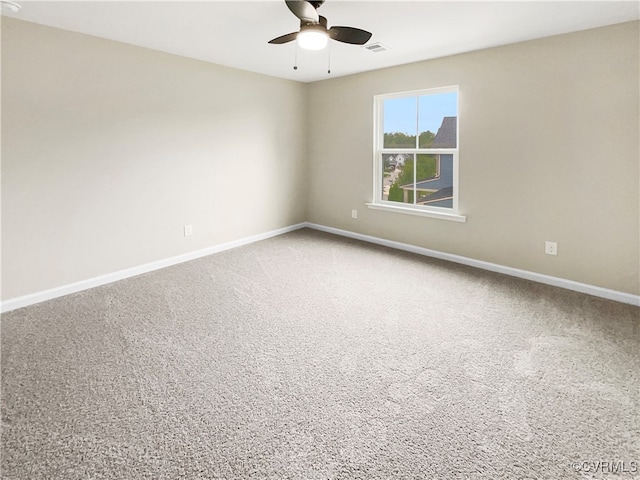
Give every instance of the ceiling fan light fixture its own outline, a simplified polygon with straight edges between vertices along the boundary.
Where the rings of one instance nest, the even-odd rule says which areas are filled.
[[[326,31],[322,31],[318,29],[309,28],[301,31],[298,35],[297,38],[300,47],[304,49],[311,50],[320,50],[324,49],[327,45],[328,41],[328,36]]]

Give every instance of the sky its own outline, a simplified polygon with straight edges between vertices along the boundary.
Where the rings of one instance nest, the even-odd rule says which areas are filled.
[[[445,94],[428,95],[420,96],[418,102],[416,102],[416,97],[411,97],[392,99],[388,99],[384,101],[384,132],[388,133],[395,132],[401,132],[411,135],[416,135],[416,113],[418,106],[420,111],[418,133],[428,130],[436,134],[444,116],[457,116],[457,93],[443,93]]]

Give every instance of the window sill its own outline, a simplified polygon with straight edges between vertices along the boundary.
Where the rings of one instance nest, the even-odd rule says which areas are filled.
[[[441,212],[428,210],[424,210],[405,206],[399,206],[382,204],[372,203],[367,203],[365,204],[369,209],[379,210],[398,213],[432,218],[457,222],[463,223],[466,222],[466,216],[445,212]]]

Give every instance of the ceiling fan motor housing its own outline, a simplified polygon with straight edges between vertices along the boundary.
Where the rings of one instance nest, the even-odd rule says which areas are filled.
[[[325,31],[326,33],[327,27],[327,20],[324,16],[319,16],[319,23],[301,21],[300,24],[300,28],[302,32],[303,29],[307,29],[311,27],[315,27],[320,31]]]

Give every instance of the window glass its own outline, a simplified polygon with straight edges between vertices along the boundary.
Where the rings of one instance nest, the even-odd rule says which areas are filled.
[[[417,114],[417,102],[415,97],[409,97],[407,98],[400,98],[388,99],[384,101],[384,118],[383,125],[384,137],[383,148],[416,148]]]
[[[401,203],[416,209],[436,208],[457,210],[457,206],[458,132],[458,87],[448,87],[442,89],[376,96],[376,104],[379,117],[376,123],[376,171],[380,173],[376,184],[381,191],[375,196],[376,201]]]
[[[456,128],[457,120],[457,94],[456,92],[430,95],[423,95],[419,97],[418,102],[419,115],[418,116],[418,129],[420,133],[419,140],[419,148],[457,148]],[[437,144],[432,143],[438,133],[438,140]]]
[[[414,204],[415,177],[414,173],[414,162],[415,154],[399,153],[393,156],[396,163],[396,169],[388,180],[388,200],[394,202],[407,203]]]

